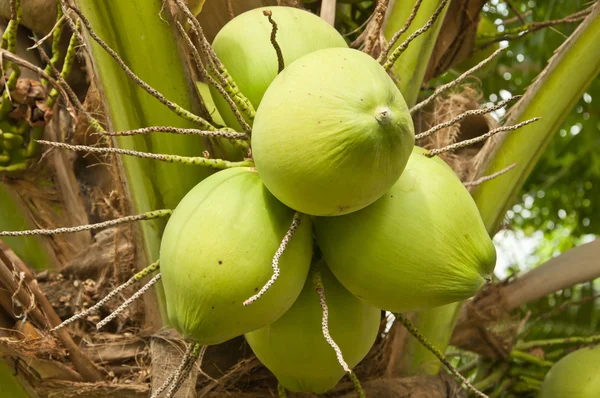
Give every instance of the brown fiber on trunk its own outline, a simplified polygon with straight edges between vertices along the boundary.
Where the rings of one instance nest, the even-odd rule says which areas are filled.
[[[12,292],[12,297],[16,297],[24,310],[34,318],[37,324],[47,328],[51,328],[59,325],[61,321],[44,294],[40,289],[31,271],[5,244],[0,241],[0,280],[6,289]],[[102,379],[100,371],[79,349],[66,329],[62,329],[56,333],[61,343],[68,351],[74,367],[86,381],[98,381]]]
[[[428,66],[423,82],[427,82],[432,78],[445,72],[450,68],[469,58],[472,54],[475,43],[475,38],[481,10],[486,2],[486,0],[452,0],[450,3],[431,57]]]

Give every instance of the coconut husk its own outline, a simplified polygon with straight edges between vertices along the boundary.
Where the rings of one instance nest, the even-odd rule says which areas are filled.
[[[500,283],[488,285],[473,299],[467,302],[458,320],[450,341],[452,345],[481,355],[487,358],[496,359],[506,359],[509,355],[522,322],[519,316],[510,314],[507,310],[503,293],[503,287],[508,281]]]
[[[444,95],[439,96],[426,108],[416,113],[413,117],[416,134],[421,133],[437,125],[448,121],[466,111],[480,109],[481,105],[482,95],[476,85],[464,85]],[[441,148],[457,142],[478,137],[485,134],[498,125],[497,121],[488,114],[467,117],[461,121],[449,127],[442,129],[430,136],[417,141],[417,145],[427,149]],[[475,163],[475,158],[485,143],[479,143],[451,152],[444,153],[439,156],[452,167],[462,181],[467,181],[471,177]]]

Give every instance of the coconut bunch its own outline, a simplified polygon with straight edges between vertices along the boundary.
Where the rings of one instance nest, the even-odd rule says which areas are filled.
[[[471,196],[449,165],[435,156],[441,149],[427,151],[416,146],[411,111],[387,71],[396,59],[379,59],[348,47],[343,37],[331,26],[310,12],[290,7],[271,7],[251,10],[228,22],[210,45],[201,38],[201,29],[189,21],[200,41],[207,66],[203,75],[212,85],[210,94],[227,127],[202,133],[231,139],[239,148],[249,151],[243,161],[142,154],[157,160],[207,166],[221,169],[192,188],[173,211],[165,209],[128,217],[105,225],[170,216],[162,237],[159,259],[91,308],[61,323],[55,330],[86,316],[125,288],[160,270],[153,278],[97,327],[102,327],[161,279],[169,322],[190,343],[181,365],[152,396],[173,396],[208,345],[217,345],[243,334],[256,355],[277,377],[282,391],[323,393],[333,388],[346,373],[361,390],[352,371],[374,344],[383,311],[399,312],[423,310],[475,296],[493,271],[497,254]],[[100,153],[104,149],[55,144],[59,147]],[[130,155],[134,152],[110,148],[103,151]],[[56,233],[81,231],[83,227],[60,229]],[[3,235],[35,234],[40,231],[22,231]],[[158,127],[140,130],[145,133],[165,130]],[[194,57],[198,67],[203,65],[197,52]]]
[[[348,48],[340,33],[313,14],[296,8],[275,7],[248,11],[229,22],[216,37],[211,47],[256,113],[234,113],[219,91],[211,88],[214,102],[229,128],[240,129],[250,125],[253,167],[222,170],[200,183],[180,203],[169,220],[162,240],[160,265],[170,323],[184,336],[201,345],[218,344],[243,334],[259,359],[275,374],[283,387],[296,392],[325,393],[365,357],[376,339],[382,309],[395,312],[421,310],[469,298],[482,287],[495,265],[495,250],[471,196],[449,166],[416,146],[413,123],[403,96],[380,63],[367,54]],[[321,250],[323,259],[312,264],[314,244]]]

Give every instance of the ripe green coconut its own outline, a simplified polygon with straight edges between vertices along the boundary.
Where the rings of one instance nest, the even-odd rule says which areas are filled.
[[[314,287],[312,275],[309,275],[301,294],[289,311],[276,321],[265,327],[246,334],[245,337],[256,356],[277,378],[286,389],[297,392],[323,393],[335,387],[345,373],[338,361],[334,350],[326,341],[322,331],[322,311],[318,295]],[[322,260],[314,269],[320,272],[329,313],[329,329],[330,335],[340,348],[349,367],[353,368],[366,356],[375,341],[379,328],[381,311],[356,298],[339,283]]]
[[[278,199],[291,208],[310,215],[331,216],[346,214],[364,208],[378,199],[398,180],[407,162],[414,144],[414,126],[404,98],[392,80],[378,62],[368,55],[357,50],[344,48],[332,48],[316,51],[297,60],[280,73],[268,89],[256,114],[252,138],[253,154],[257,169],[266,186]]]
[[[292,222],[294,212],[276,200],[264,186],[255,170],[250,168],[234,168],[218,172],[198,184],[180,202],[168,222],[162,238],[160,253],[160,265],[169,321],[182,335],[204,345],[217,344],[264,326],[275,320],[289,309],[300,293],[306,279],[312,255],[312,236],[310,219],[304,218],[280,260],[280,277],[260,300],[247,307],[243,306],[243,302],[260,290],[272,275],[272,259]]]
[[[595,398],[600,397],[600,377],[597,370],[600,369],[600,345],[591,348],[589,347],[580,349],[569,354],[558,361],[550,370],[544,379],[540,393],[539,398]]]
[[[226,68],[242,93],[248,98],[254,107],[258,107],[265,92],[278,73],[278,58],[270,38],[272,26],[262,11],[269,10],[278,27],[276,39],[281,49],[286,66],[302,56],[317,50],[330,47],[347,47],[345,40],[336,29],[317,16],[307,11],[293,7],[275,6],[253,9],[237,16],[219,31],[212,44],[215,52]],[[237,129],[241,128],[227,104],[217,90],[211,87],[211,92],[219,112],[228,126]]]
[[[429,158],[423,155],[424,149],[416,147],[405,170],[396,184],[379,200],[363,210],[340,217],[318,217],[314,219],[317,241],[330,268],[341,283],[353,294],[384,310],[399,312],[421,310],[454,302],[471,297],[479,290],[494,269],[496,258],[495,248],[485,228],[473,199],[450,167],[439,158]]]

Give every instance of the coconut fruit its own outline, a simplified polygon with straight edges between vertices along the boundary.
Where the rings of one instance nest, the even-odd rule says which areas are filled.
[[[599,346],[582,348],[567,355],[558,361],[547,373],[542,385],[539,398],[595,398],[600,397],[600,378],[598,372],[600,368],[600,344]]]
[[[258,107],[266,90],[278,73],[278,59],[271,40],[272,25],[262,11],[269,10],[278,27],[276,40],[281,49],[286,66],[302,56],[319,49],[331,47],[347,47],[345,40],[336,29],[317,16],[307,11],[292,7],[275,6],[253,9],[237,16],[229,22],[219,31],[212,44],[215,52],[228,71],[242,93],[247,97],[254,107]],[[225,101],[215,88],[210,88],[218,110],[229,127],[240,129],[239,124]]]
[[[482,286],[493,271],[496,259],[495,248],[487,232],[473,199],[451,168],[439,158],[429,158],[423,155],[424,151],[416,146],[404,172],[393,187],[380,199],[369,207],[354,213],[339,217],[318,217],[314,219],[317,241],[325,259],[337,279],[353,294],[384,310],[399,312],[421,310],[462,300],[473,296]]]
[[[286,389],[296,392],[324,393],[334,387],[346,373],[336,358],[335,352],[325,339],[322,330],[322,311],[318,295],[314,287],[312,275],[309,275],[301,294],[289,311],[276,321],[265,327],[246,334],[245,337],[256,356],[277,378]],[[338,344],[349,367],[353,368],[365,357],[375,341],[379,328],[381,311],[356,298],[339,283],[322,260],[314,269],[320,272],[328,307],[330,336]]]
[[[265,185],[278,199],[291,208],[310,215],[329,216],[347,214],[367,206],[382,196],[398,179],[404,169],[414,145],[414,126],[404,98],[392,80],[378,62],[368,55],[357,50],[344,48],[330,48],[313,52],[295,61],[280,73],[267,90],[257,111],[252,136],[253,155],[257,169]]]
[[[300,293],[307,277],[312,255],[312,235],[310,218],[304,218],[280,260],[280,277],[267,293],[252,305],[245,307],[242,302],[258,292],[272,275],[272,259],[292,222],[294,212],[276,200],[263,185],[256,171],[250,168],[234,168],[218,172],[198,184],[182,199],[169,220],[163,235],[160,251],[160,265],[169,321],[185,337],[207,345],[217,344],[264,326],[275,320],[289,309]]]

